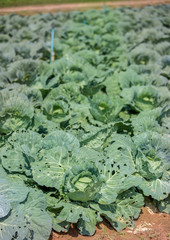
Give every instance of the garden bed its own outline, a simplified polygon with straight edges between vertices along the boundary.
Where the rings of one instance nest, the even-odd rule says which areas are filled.
[[[105,239],[112,237],[120,238],[131,236],[140,237],[141,232],[148,239],[157,238],[162,240],[168,237],[167,220],[169,211],[169,196],[170,190],[169,171],[170,141],[169,137],[170,129],[169,121],[170,111],[169,107],[170,99],[170,53],[169,30],[170,24],[169,13],[170,5],[160,5],[141,8],[129,8],[121,7],[114,9],[104,8],[99,10],[47,13],[28,16],[22,16],[15,14],[0,16],[0,178],[0,240],[22,239],[35,240],[47,240],[53,230],[53,238],[74,238],[83,239],[91,235],[95,239],[100,235]],[[155,214],[148,202],[148,198],[160,212]],[[78,234],[85,236],[81,238]],[[137,224],[135,229],[135,220]]]
[[[106,220],[101,224],[98,225],[97,228],[95,235],[91,237],[88,237],[89,240],[125,240],[123,239],[130,240],[168,240],[170,236],[170,228],[169,224],[170,220],[170,216],[168,214],[164,213],[160,213],[153,207],[149,206],[145,207],[142,208],[142,212],[139,218],[136,222],[136,225],[134,229],[127,229],[120,232],[116,232],[110,225]],[[49,240],[71,240],[76,239],[81,240],[85,240],[88,238],[85,236],[81,236],[75,226],[72,226],[68,233],[63,234],[63,233],[58,234],[60,233],[53,232]]]

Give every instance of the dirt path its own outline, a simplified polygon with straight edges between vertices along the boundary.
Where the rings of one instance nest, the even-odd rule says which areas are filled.
[[[79,10],[93,8],[102,8],[103,4],[104,3],[98,2],[99,3],[94,2],[96,3],[82,3],[62,4],[58,4],[54,5],[54,4],[49,5],[33,6],[12,7],[8,8],[0,8],[0,14],[9,13],[29,12],[33,13],[42,12],[47,12],[66,11]],[[105,2],[106,7],[112,7],[127,6],[131,7],[144,6],[150,4],[154,5],[159,4],[170,4],[170,0],[129,0],[127,1],[109,2]]]
[[[51,236],[49,240],[170,240],[170,215],[164,213],[160,213],[153,211],[153,208],[147,207],[143,207],[142,212],[139,218],[136,222],[136,226],[135,229],[127,229],[117,233],[105,220],[102,224],[98,225],[95,235],[91,237],[83,236],[79,235],[78,230],[74,227],[72,225],[72,227],[67,234],[59,233],[52,232]]]

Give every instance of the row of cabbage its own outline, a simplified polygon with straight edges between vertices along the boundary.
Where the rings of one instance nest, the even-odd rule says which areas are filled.
[[[67,232],[74,222],[82,235],[91,235],[95,233],[97,223],[102,222],[105,217],[115,230],[120,231],[127,227],[134,227],[134,220],[138,218],[146,197],[151,197],[160,211],[169,212],[168,197],[170,189],[169,178],[170,143],[169,106],[170,98],[169,89],[170,67],[170,20],[168,14],[170,5],[131,9],[127,8],[107,9],[105,14],[98,10],[91,10],[84,12],[78,12],[47,14],[42,14],[25,17],[13,14],[0,17],[0,171],[0,240],[22,239],[27,240],[47,240],[52,229],[58,232]],[[50,33],[52,23],[55,27],[55,39],[54,43],[55,61],[50,64]]]

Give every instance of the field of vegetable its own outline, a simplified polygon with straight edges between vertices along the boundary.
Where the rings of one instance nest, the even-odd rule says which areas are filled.
[[[102,222],[105,218],[115,230],[120,231],[127,227],[132,228],[136,225],[134,220],[138,218],[148,196],[153,200],[153,203],[161,212],[170,213],[169,200],[170,185],[169,181],[170,141],[169,137],[170,129],[169,112],[170,95],[169,91],[170,67],[170,21],[169,14],[170,6],[159,5],[133,9],[129,8],[106,9],[106,11],[90,10],[83,12],[76,11],[67,13],[42,14],[25,17],[13,14],[0,17],[0,240],[48,240],[52,229],[58,232],[67,232],[72,223],[76,224],[80,234],[89,236],[95,234],[97,223]],[[54,43],[55,61],[50,62],[51,35],[51,26],[54,26]]]

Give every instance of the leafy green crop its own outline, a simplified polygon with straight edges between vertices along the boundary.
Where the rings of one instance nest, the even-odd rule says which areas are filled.
[[[170,5],[132,9],[128,8],[108,9],[105,14],[97,10],[90,10],[86,12],[77,12],[35,15],[28,17],[24,17],[13,14],[6,16],[0,16],[0,240],[22,239],[27,240],[48,240],[52,229],[58,232],[68,232],[72,222],[76,225],[82,235],[91,235],[95,233],[97,224],[107,219],[113,228],[119,231],[127,227],[135,227],[135,220],[140,216],[141,208],[145,203],[145,196],[152,198],[160,211],[169,212],[169,201],[170,183],[169,179],[170,145],[169,135],[170,131],[169,118],[170,110],[169,106],[170,100],[169,86],[170,72],[169,14]],[[55,40],[54,44],[55,60],[50,63],[50,31],[52,22],[55,26]],[[86,18],[86,25],[82,23]]]

